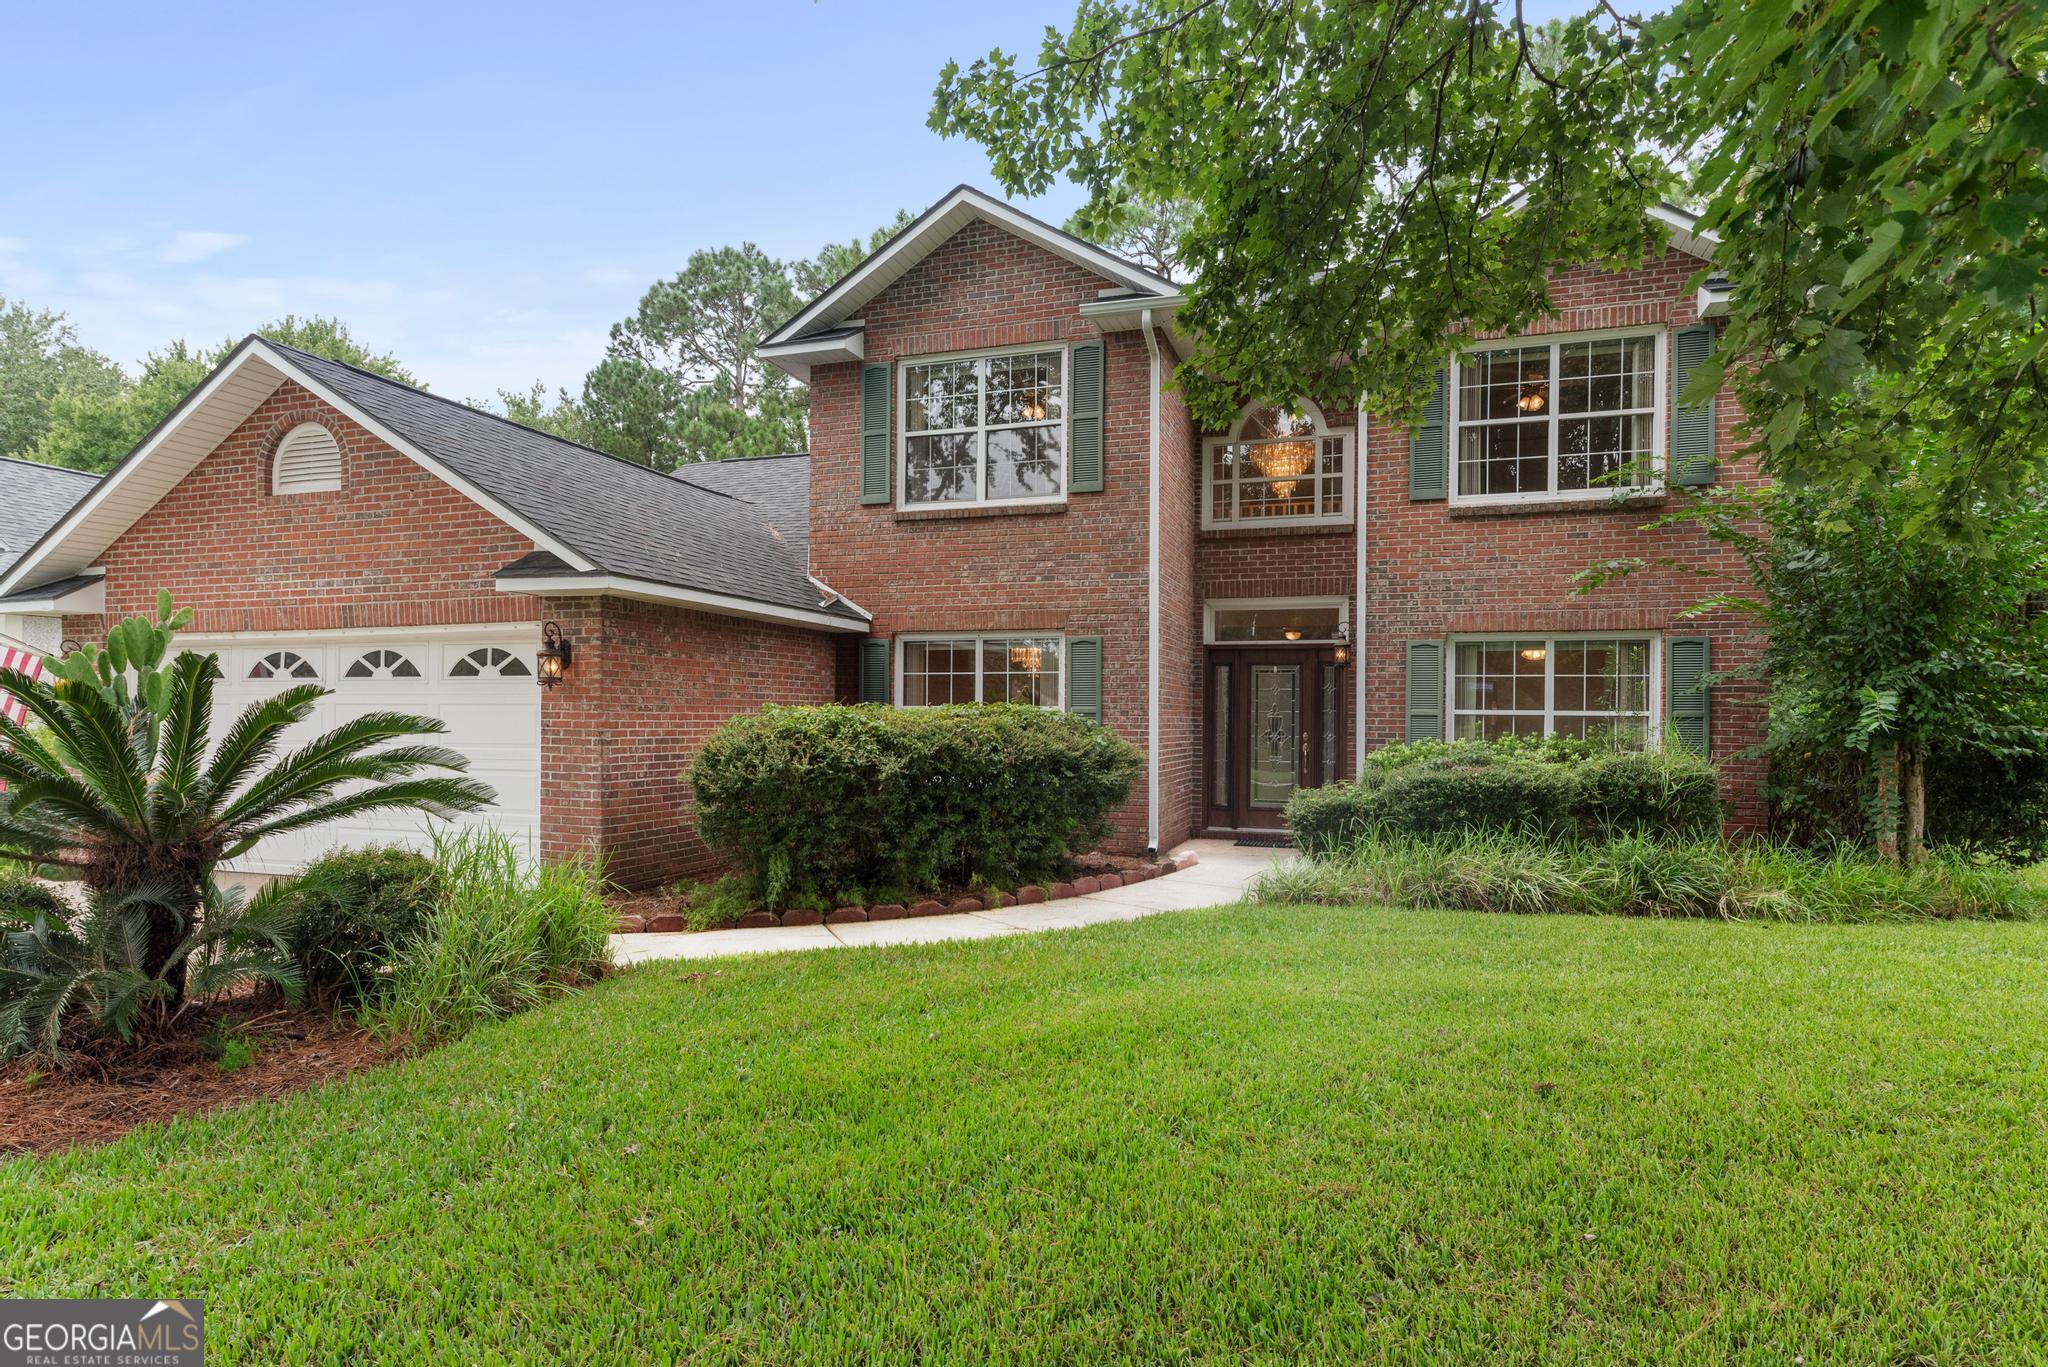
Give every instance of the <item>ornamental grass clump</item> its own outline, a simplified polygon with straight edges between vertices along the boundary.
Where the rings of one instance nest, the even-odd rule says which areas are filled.
[[[433,860],[441,884],[440,897],[413,937],[396,950],[384,983],[362,1013],[365,1024],[381,1036],[427,1045],[457,1038],[478,1025],[509,1016],[598,977],[606,967],[613,914],[605,899],[601,862],[587,855],[552,864],[532,864],[509,837],[498,831],[474,828],[437,838]]]
[[[1552,913],[1813,923],[1874,923],[2032,919],[2042,914],[2044,899],[2018,874],[1989,862],[1936,853],[1919,866],[1902,867],[1847,848],[1826,855],[1762,843],[1733,846],[1712,839],[1672,842],[1644,836],[1539,842],[1504,833],[1470,833],[1433,839],[1396,835],[1364,839],[1337,853],[1283,863],[1261,877],[1253,891],[1261,899],[1307,905],[1374,905],[1516,913]]]

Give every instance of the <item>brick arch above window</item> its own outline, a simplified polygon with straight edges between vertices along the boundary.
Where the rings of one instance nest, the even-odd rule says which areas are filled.
[[[303,409],[281,414],[267,432],[264,446],[273,494],[284,495],[337,491],[343,485],[343,465],[347,447],[340,428],[331,415],[319,409]]]

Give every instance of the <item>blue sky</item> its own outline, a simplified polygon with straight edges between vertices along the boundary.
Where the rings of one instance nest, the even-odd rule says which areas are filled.
[[[1034,51],[1045,23],[1070,19],[1073,6],[757,0],[738,4],[27,5],[10,7],[0,119],[15,132],[0,163],[0,294],[70,313],[84,341],[128,364],[176,336],[210,344],[291,311],[339,314],[365,342],[394,353],[439,392],[471,398],[538,380],[575,389],[601,353],[607,328],[696,248],[746,240],[789,257],[868,232],[902,208],[920,209],[961,180],[995,188],[978,147],[937,139],[924,124],[940,65],[1002,46]],[[1081,198],[1066,186],[1027,208],[1058,222]],[[1555,2],[1532,7],[1531,18],[1565,9]]]

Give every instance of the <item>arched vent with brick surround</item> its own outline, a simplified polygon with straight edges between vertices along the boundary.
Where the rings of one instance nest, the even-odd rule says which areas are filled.
[[[277,446],[273,470],[273,493],[292,494],[338,490],[342,481],[341,450],[333,434],[322,423],[305,422],[291,429]]]

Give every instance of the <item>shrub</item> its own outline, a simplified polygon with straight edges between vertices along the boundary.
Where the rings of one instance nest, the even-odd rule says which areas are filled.
[[[0,870],[0,931],[29,928],[39,917],[65,917],[69,912],[68,905],[55,889],[21,869]]]
[[[141,1033],[165,1030],[187,998],[200,1000],[253,985],[269,986],[296,1000],[301,983],[289,951],[289,918],[282,904],[283,884],[274,884],[252,897],[207,884],[200,915],[185,924],[184,934],[159,960],[152,952],[151,932],[180,904],[180,890],[141,889],[124,894],[91,892],[82,908],[44,908],[0,937],[0,1059],[31,1052],[61,1057],[67,1033],[81,1027],[92,1034],[132,1041]]]
[[[392,952],[417,933],[441,893],[441,880],[434,861],[417,852],[392,846],[332,853],[312,863],[283,896],[293,916],[291,948],[309,990],[322,999],[336,994],[361,995]]]
[[[436,839],[434,859],[442,886],[441,896],[414,937],[395,954],[385,986],[364,1011],[365,1024],[381,1036],[428,1044],[456,1038],[480,1023],[510,1015],[597,976],[606,964],[613,914],[603,895],[602,869],[596,859],[585,857],[534,867],[507,836],[495,831],[474,829]]]
[[[2048,753],[2003,758],[1976,751],[1931,747],[1927,763],[1927,840],[1931,846],[2020,866],[2048,860]],[[1865,846],[1872,840],[1871,784],[1867,757],[1856,752],[1788,747],[1772,753],[1767,788],[1774,837],[1801,847],[1825,849],[1841,843]]]
[[[977,881],[1009,887],[1046,879],[1107,834],[1109,814],[1128,798],[1142,759],[1135,746],[1090,721],[1065,713],[1018,704],[904,709],[875,706],[772,707],[730,720],[708,739],[688,775],[697,799],[699,828],[705,840],[744,874],[754,895],[771,907],[833,904],[852,888],[928,889]]]
[[[1638,831],[1690,838],[1718,830],[1721,814],[1717,771],[1704,759],[1671,745],[1653,752],[1626,752],[1596,741],[1512,740],[1489,742],[1416,742],[1393,748],[1404,753],[1369,770],[1362,781],[1297,791],[1288,805],[1288,820],[1304,850],[1328,852],[1375,834],[1435,837],[1475,831],[1500,831],[1535,836],[1613,836]]]
[[[1717,770],[1705,758],[1671,745],[1656,751],[1606,753],[1573,767],[1573,812],[1582,830],[1612,835],[1633,832],[1652,832],[1668,836],[1695,837],[1717,833],[1724,817]]]
[[[1730,847],[1712,839],[1672,842],[1638,836],[1536,844],[1524,838],[1490,833],[1433,839],[1393,836],[1365,839],[1339,856],[1280,864],[1255,883],[1255,896],[1288,904],[1365,905],[1520,913],[1559,913],[1831,923],[2031,919],[2042,914],[2042,901],[2015,872],[1952,855],[1937,855],[1915,868],[1898,867],[1846,849],[1827,856],[1765,843]]]

